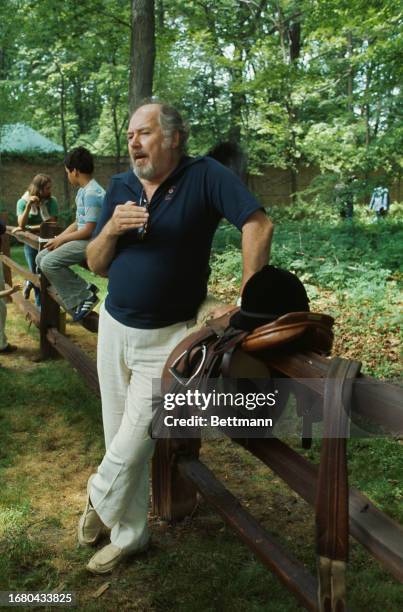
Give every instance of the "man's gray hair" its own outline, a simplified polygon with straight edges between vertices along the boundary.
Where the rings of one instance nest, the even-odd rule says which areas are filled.
[[[179,111],[173,106],[158,99],[152,97],[144,100],[135,108],[132,114],[145,105],[156,104],[160,106],[160,111],[159,120],[161,128],[166,139],[172,140],[174,133],[178,131],[179,137],[178,151],[182,154],[186,153],[187,142],[189,134],[189,127],[183,119]]]

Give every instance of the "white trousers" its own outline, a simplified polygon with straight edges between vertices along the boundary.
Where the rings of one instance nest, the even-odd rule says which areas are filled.
[[[123,550],[134,551],[145,545],[149,538],[147,519],[149,500],[149,462],[153,454],[155,443],[149,435],[153,403],[159,401],[160,397],[152,396],[152,379],[160,379],[165,362],[172,349],[189,333],[188,329],[195,322],[179,323],[165,328],[148,330],[126,327],[109,316],[103,304],[100,310],[97,363],[101,394],[106,453],[92,481],[90,496],[93,505],[105,525],[111,528],[111,542]]]

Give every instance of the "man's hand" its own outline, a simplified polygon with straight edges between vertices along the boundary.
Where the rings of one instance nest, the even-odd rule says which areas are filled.
[[[6,290],[0,291],[0,297],[3,298],[8,297],[20,290],[22,286],[21,284],[14,284],[12,287]]]
[[[11,287],[9,295],[10,295],[19,291],[20,289],[21,291],[22,285],[20,283],[16,283]]]
[[[54,238],[49,240],[45,245],[45,247],[49,250],[47,251],[52,251],[59,247],[66,242],[63,236],[57,236]]]
[[[130,201],[116,206],[113,214],[107,226],[107,231],[110,236],[119,236],[130,230],[142,227],[148,221],[149,214],[145,208],[138,206],[135,202]]]
[[[107,276],[109,266],[114,256],[117,242],[120,236],[130,230],[143,227],[149,217],[147,210],[143,207],[138,206],[136,202],[128,201],[123,204],[118,204],[115,208],[112,216],[100,232],[94,239],[90,241],[86,249],[87,263],[90,270],[102,276]]]
[[[24,231],[22,227],[18,226],[19,227],[15,227],[11,232],[11,234],[15,234],[20,231]]]

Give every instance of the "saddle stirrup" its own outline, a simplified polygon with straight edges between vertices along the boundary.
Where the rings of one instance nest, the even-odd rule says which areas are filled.
[[[170,373],[180,385],[184,386],[188,386],[199,374],[201,372],[205,362],[207,354],[207,348],[204,343],[200,348],[202,355],[200,362],[195,370],[189,378],[181,375],[176,369],[176,367],[181,360],[188,354],[188,350],[186,350],[178,356],[168,369]]]

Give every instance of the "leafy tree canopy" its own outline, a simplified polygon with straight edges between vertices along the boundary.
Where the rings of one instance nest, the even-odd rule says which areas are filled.
[[[387,0],[155,0],[157,54],[154,72],[153,93],[179,106],[192,126],[191,153],[202,153],[221,140],[240,141],[249,153],[250,170],[259,172],[266,163],[296,171],[300,163],[317,164],[323,173],[347,174],[381,170],[391,177],[401,170],[402,130],[400,121],[402,68],[402,29],[398,2]],[[125,151],[125,130],[128,112],[128,87],[130,67],[131,3],[123,0],[11,0],[0,5],[0,92],[3,102],[0,112],[0,124],[23,121],[68,148],[84,142],[97,153],[121,156]]]

